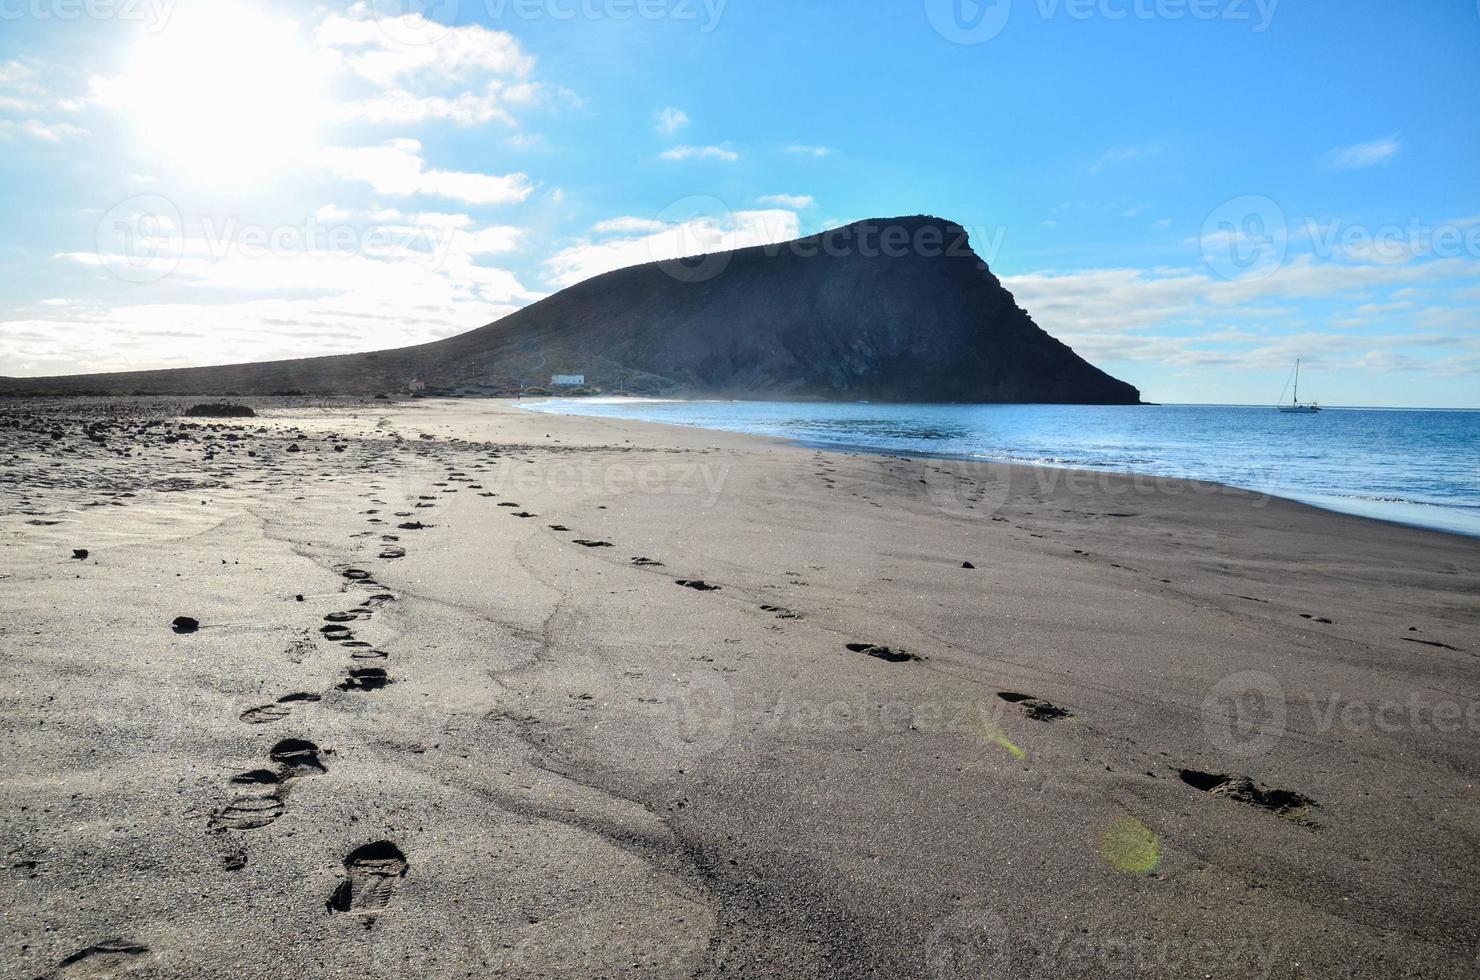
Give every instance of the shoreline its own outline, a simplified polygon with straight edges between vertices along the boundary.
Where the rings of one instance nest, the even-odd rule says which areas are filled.
[[[1377,522],[1472,539],[1480,538],[1480,514],[1470,514],[1462,508],[1403,499],[1395,500],[1364,496],[1302,492],[1294,488],[1263,488],[1185,475],[1155,474],[1134,470],[945,452],[894,449],[861,443],[835,442],[709,426],[697,423],[628,418],[621,416],[586,415],[576,411],[547,411],[521,404],[522,399],[504,399],[522,410],[544,415],[574,415],[584,418],[616,418],[676,428],[688,428],[781,440],[807,449],[881,456],[912,457],[951,461],[1121,475],[1143,480],[1177,480],[1198,483],[1213,483],[1242,491],[1301,504],[1320,510]],[[615,396],[599,400],[604,403],[727,403],[731,400],[632,398]],[[1465,409],[1380,409],[1336,407],[1332,411],[1480,411]],[[1163,405],[1170,408],[1256,408],[1262,406],[1213,405]],[[539,400],[577,405],[585,399],[538,396]],[[1423,521],[1422,514],[1427,514],[1435,519]]]
[[[1468,539],[1357,519],[1222,486],[1169,479],[1144,494],[1115,474],[871,456],[812,450],[778,439],[656,423],[523,412],[513,401],[267,407],[257,420],[135,420],[90,439],[82,407],[0,430],[1,632],[9,647],[0,678],[11,764],[0,772],[0,821],[11,844],[4,979],[46,976],[79,951],[156,976],[395,976],[420,975],[921,977],[1219,975],[1301,977],[1469,976],[1477,943],[1480,695],[1472,694],[1480,555]]]

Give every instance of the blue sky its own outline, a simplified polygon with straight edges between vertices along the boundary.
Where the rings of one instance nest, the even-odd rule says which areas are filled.
[[[593,273],[682,252],[784,239],[863,217],[935,212],[966,225],[978,250],[1042,326],[1155,401],[1261,403],[1277,397],[1296,355],[1306,359],[1305,394],[1330,404],[1480,406],[1480,3],[1261,0],[916,0],[870,3],[816,0],[493,0],[321,5],[170,0],[0,0],[0,201],[8,231],[0,245],[0,374],[31,375],[313,355],[424,342],[476,327]]]

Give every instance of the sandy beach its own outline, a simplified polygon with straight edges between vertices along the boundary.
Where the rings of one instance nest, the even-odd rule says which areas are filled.
[[[655,424],[532,414],[505,400],[253,401],[258,419],[182,419],[177,402],[13,399],[0,406],[0,717],[8,749],[0,768],[2,977],[45,977],[1470,977],[1480,970],[1480,548],[1475,540],[1363,520],[1208,483],[820,451],[770,440]]]

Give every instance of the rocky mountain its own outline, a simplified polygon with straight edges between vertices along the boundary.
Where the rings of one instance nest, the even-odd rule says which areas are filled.
[[[584,375],[586,387],[609,392],[763,398],[949,402],[1139,403],[1138,390],[1096,368],[1038,327],[972,249],[961,226],[938,218],[919,216],[865,221],[790,242],[626,268],[579,283],[486,326],[434,343],[369,353],[222,366],[26,379],[0,379],[0,394],[399,394],[419,380],[429,393],[457,390],[504,394],[548,387],[553,375]]]

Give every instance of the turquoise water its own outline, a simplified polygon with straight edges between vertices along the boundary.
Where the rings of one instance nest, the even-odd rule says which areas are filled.
[[[636,419],[782,437],[818,447],[1006,461],[1204,479],[1299,500],[1336,510],[1480,537],[1480,411],[1328,409],[1317,415],[1284,415],[1269,407],[1179,406],[925,405],[614,399],[553,399],[525,404],[536,411]]]

